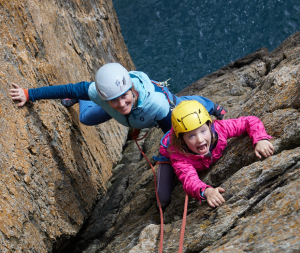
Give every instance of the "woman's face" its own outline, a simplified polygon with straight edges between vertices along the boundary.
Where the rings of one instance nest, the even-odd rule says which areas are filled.
[[[132,108],[133,102],[133,94],[131,90],[128,90],[127,92],[116,98],[111,100],[107,101],[110,106],[114,109],[119,112],[123,115],[126,115],[130,113]]]
[[[209,126],[205,124],[200,127],[194,130],[187,132],[183,134],[183,138],[187,146],[195,153],[200,155],[204,155],[208,154],[211,143],[211,134]]]

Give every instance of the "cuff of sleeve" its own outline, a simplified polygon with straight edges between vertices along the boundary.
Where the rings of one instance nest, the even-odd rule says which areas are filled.
[[[213,188],[211,186],[207,185],[204,187],[200,188],[199,192],[200,200],[201,201],[202,200],[206,200],[206,197],[204,196],[204,192],[206,188]]]
[[[207,199],[206,198],[204,195],[204,191],[200,191],[200,195],[203,199]]]
[[[28,89],[23,89],[24,93],[26,97],[26,101],[29,101],[29,96]]]
[[[256,145],[258,141],[262,140],[266,140],[271,141],[269,140],[274,138],[273,137],[269,135],[265,135],[267,136],[264,136],[260,138],[255,139],[255,141],[253,141],[253,146],[255,149],[255,145]]]

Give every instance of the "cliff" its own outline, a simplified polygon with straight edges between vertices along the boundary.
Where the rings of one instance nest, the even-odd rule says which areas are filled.
[[[1,100],[0,149],[1,158],[0,197],[0,252],[83,252],[87,253],[132,252],[158,252],[159,242],[159,213],[155,205],[153,175],[149,165],[131,139],[126,142],[128,130],[112,120],[99,126],[89,128],[78,122],[78,105],[66,110],[57,100],[31,102],[19,109],[9,96],[10,83],[15,82],[26,88],[86,81],[92,81],[98,68],[106,62],[119,62],[129,69],[135,69],[126,48],[111,1],[94,0],[42,1],[26,0],[20,1],[0,1],[1,44],[0,89]],[[179,95],[201,94],[222,105],[228,110],[227,118],[253,114],[261,118],[268,133],[274,137],[275,155],[266,159],[256,159],[248,136],[231,139],[222,158],[209,171],[200,174],[201,179],[212,186],[222,186],[226,191],[224,195],[226,202],[220,207],[214,208],[190,198],[184,244],[184,252],[297,252],[300,247],[299,233],[300,117],[300,31],[290,37],[271,53],[263,48],[199,80],[182,91]],[[185,194],[180,183],[176,182],[172,197],[172,202],[165,210],[164,252],[177,252]],[[159,142],[162,135],[161,130],[152,128],[145,139],[138,142],[153,165],[152,155],[158,155]],[[146,134],[147,128],[140,136]]]
[[[221,186],[227,191],[223,194],[227,202],[217,208],[212,208],[204,201],[201,205],[195,199],[189,198],[187,221],[183,252],[298,252],[300,247],[299,203],[300,147],[300,32],[291,36],[272,52],[264,48],[242,58],[199,80],[182,91],[179,95],[187,95],[200,94],[224,106],[228,111],[225,118],[234,118],[245,115],[255,115],[262,119],[268,133],[273,136],[272,142],[275,148],[275,154],[267,159],[257,159],[250,139],[247,135],[231,139],[222,158],[207,172],[199,174],[201,179],[214,187]],[[121,252],[139,253],[158,252],[159,248],[160,228],[159,212],[155,205],[153,174],[146,160],[142,157],[133,140],[127,142],[123,158],[115,168],[108,193],[97,205],[90,218],[78,235],[72,248],[72,252],[98,253]],[[173,192],[171,203],[164,212],[164,252],[177,252],[179,242],[185,195],[181,183],[177,182]],[[159,141],[163,134],[159,129],[152,129],[141,144],[148,158],[158,154]],[[140,138],[146,133],[142,132]],[[151,159],[152,165],[156,163]]]
[[[112,174],[112,168],[122,157],[122,149],[127,137],[127,129],[112,121],[96,127],[87,127],[78,122],[78,105],[68,110],[62,106],[59,100],[43,101],[28,104],[20,109],[10,98],[9,91],[12,81],[25,88],[72,83],[83,81],[93,81],[96,72],[105,62],[120,62],[129,69],[135,69],[123,40],[117,18],[111,1],[85,1],[81,0],[59,1],[12,0],[0,2],[0,30],[1,34],[0,67],[1,102],[0,109],[1,120],[0,129],[1,133],[0,144],[1,165],[0,188],[0,252],[55,252],[56,248],[63,248],[62,242],[76,235],[90,214],[98,199],[102,198],[107,191],[106,183]]]

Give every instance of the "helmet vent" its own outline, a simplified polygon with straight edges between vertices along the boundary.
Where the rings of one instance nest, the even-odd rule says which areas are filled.
[[[123,90],[126,86],[126,80],[124,76],[123,75],[123,79],[122,82],[120,86],[120,90],[123,91]]]

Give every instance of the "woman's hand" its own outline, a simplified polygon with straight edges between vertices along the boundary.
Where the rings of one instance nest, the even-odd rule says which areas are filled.
[[[261,140],[257,142],[255,146],[255,153],[257,157],[261,158],[261,155],[265,156],[263,157],[268,157],[272,155],[273,155],[274,149],[273,145],[267,140]]]
[[[27,101],[27,99],[23,89],[21,88],[16,84],[12,83],[13,89],[10,89],[10,94],[13,100],[17,100],[21,102],[17,104],[19,105],[17,106],[22,107]]]
[[[215,207],[220,205],[225,202],[225,200],[221,194],[222,193],[226,191],[222,188],[221,187],[213,188],[209,188],[211,187],[207,188],[206,188],[204,192],[204,196],[206,197],[208,203],[211,207]]]

